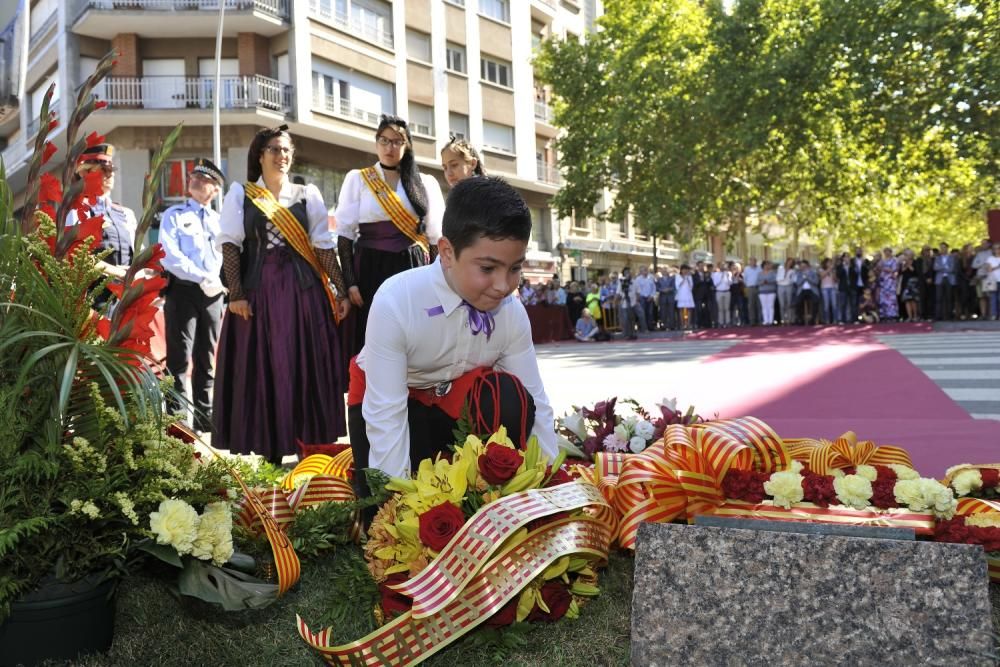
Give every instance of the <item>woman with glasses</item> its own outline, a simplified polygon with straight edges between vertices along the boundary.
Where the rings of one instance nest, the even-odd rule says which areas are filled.
[[[355,307],[354,324],[345,326],[345,352],[349,359],[363,348],[370,304],[375,292],[387,278],[410,268],[427,264],[436,254],[436,244],[440,235],[444,203],[438,183],[433,177],[421,174],[417,168],[411,136],[405,119],[383,115],[375,135],[375,147],[378,159],[376,165],[348,172],[343,184],[335,213],[338,249],[350,300]]]
[[[217,242],[222,248],[224,280],[229,291],[228,311],[221,329],[213,403],[213,446],[239,453],[255,452],[278,464],[296,450],[297,442],[330,443],[346,433],[339,335],[336,322],[347,316],[350,309],[323,198],[316,186],[291,183],[288,174],[294,158],[294,146],[285,126],[258,131],[249,148],[246,184],[233,183],[223,202]]]
[[[86,217],[104,216],[103,231],[101,242],[101,251],[111,250],[111,253],[98,263],[98,268],[105,274],[117,279],[123,279],[132,260],[137,224],[136,216],[132,210],[111,200],[111,192],[115,183],[115,168],[113,164],[114,147],[109,144],[100,144],[85,149],[79,158],[75,171],[75,179],[80,180],[89,172],[102,171],[102,195],[93,201],[85,201]],[[66,220],[66,225],[74,225],[79,221],[76,210],[71,209]],[[107,294],[98,300],[102,303],[107,300]]]

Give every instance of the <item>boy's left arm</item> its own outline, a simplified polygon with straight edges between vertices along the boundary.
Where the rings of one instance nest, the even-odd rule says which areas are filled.
[[[509,336],[507,344],[496,363],[496,369],[508,372],[518,378],[533,398],[535,405],[535,418],[532,432],[537,436],[540,447],[551,459],[559,452],[554,426],[554,413],[545,390],[538,367],[536,354],[531,337],[531,328],[525,307],[513,298],[510,304],[513,314],[504,325],[510,327],[508,331]]]

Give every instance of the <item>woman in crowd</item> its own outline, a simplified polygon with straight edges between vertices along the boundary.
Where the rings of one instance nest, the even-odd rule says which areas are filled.
[[[903,305],[905,312],[905,321],[910,322],[919,320],[918,312],[920,297],[920,279],[915,268],[911,257],[904,255],[901,265],[900,272],[900,299]]]
[[[961,248],[957,269],[957,296],[955,302],[956,317],[963,320],[968,319],[977,311],[975,283],[976,279],[976,269],[972,266],[975,259],[975,252],[971,243],[967,243]]]
[[[883,251],[883,256],[878,264],[877,273],[877,299],[879,307],[879,314],[880,320],[893,319],[898,318],[897,285],[899,266],[898,262],[894,256],[891,248],[886,247]]]
[[[844,252],[839,257],[836,263],[837,295],[837,303],[838,323],[845,324],[851,323],[852,317],[852,305],[851,295],[855,293],[856,285],[851,285],[850,279],[851,273],[851,259],[848,253]]]
[[[469,142],[464,139],[451,135],[447,144],[441,149],[440,156],[446,182],[451,187],[461,181],[474,176],[485,176],[486,174],[480,154]]]
[[[834,324],[837,320],[837,284],[836,269],[832,259],[828,257],[822,261],[820,271],[820,282],[822,301],[822,321],[827,324]]]
[[[747,326],[749,323],[747,317],[747,300],[742,265],[738,262],[729,262],[728,265],[732,276],[731,283],[731,321],[737,326]]]
[[[762,265],[762,270],[759,280],[759,287],[758,294],[761,304],[762,322],[766,327],[775,324],[774,313],[774,307],[777,294],[777,273],[775,269],[775,265],[769,261],[764,261]]]
[[[606,329],[602,320],[602,312],[599,285],[596,283],[591,283],[589,291],[586,295],[585,300],[585,309],[591,313],[593,319],[601,330]]]
[[[581,312],[585,307],[587,302],[587,296],[582,290],[580,283],[576,281],[571,281],[567,294],[567,308],[570,321],[574,323],[579,319]]]
[[[683,264],[675,278],[676,306],[680,315],[680,326],[681,330],[686,330],[690,328],[692,310],[695,306],[693,295],[693,280],[691,274],[691,270],[689,265]]]
[[[795,311],[794,307],[795,295],[795,259],[790,257],[785,260],[783,265],[779,266],[776,272],[777,288],[777,294],[781,319],[781,324],[793,324],[795,320]]]
[[[332,442],[346,433],[342,395],[343,391],[336,320],[347,316],[350,308],[322,197],[315,185],[293,185],[287,176],[294,158],[294,146],[285,126],[258,131],[248,150],[247,184],[233,183],[225,199],[220,219],[223,272],[229,292],[228,314],[223,321],[219,346],[213,410],[214,425],[213,446],[239,453],[255,452],[276,463],[295,451],[297,439],[307,442]],[[336,296],[329,287],[329,280],[335,284]]]
[[[420,173],[416,164],[411,136],[406,121],[399,117],[383,115],[375,134],[375,148],[379,161],[373,166],[349,172],[344,180],[335,214],[338,249],[350,300],[357,310],[354,325],[345,326],[347,337],[346,354],[348,358],[357,354],[363,346],[371,299],[381,284],[389,277],[410,268],[427,264],[436,254],[436,244],[439,238],[444,204],[439,185],[433,177]]]
[[[1000,290],[997,285],[1000,285],[1000,243],[994,243],[992,247],[992,255],[986,259],[985,264],[989,269],[983,279],[983,292],[987,297],[989,301],[989,312],[988,316],[993,320],[1000,320]]]

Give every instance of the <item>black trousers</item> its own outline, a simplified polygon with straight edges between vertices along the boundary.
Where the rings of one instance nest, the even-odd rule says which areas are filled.
[[[510,439],[516,444],[529,437],[535,418],[535,405],[531,396],[516,377],[506,373],[488,373],[478,395],[466,398],[467,412],[473,425],[478,421],[489,425],[489,433],[473,433],[479,436],[489,436],[502,425],[506,427]],[[410,435],[410,460],[412,470],[416,470],[422,460],[446,451],[456,442],[453,432],[458,422],[437,406],[428,406],[410,397],[407,404]],[[354,486],[358,498],[367,497],[370,493],[364,471],[369,465],[370,446],[361,404],[348,406],[348,428],[354,459]],[[526,400],[522,409],[521,396]],[[374,507],[368,519],[374,516]],[[499,404],[499,415],[495,409]],[[522,423],[526,431],[522,433]]]
[[[176,394],[168,397],[167,408],[172,413],[186,411],[188,404],[194,407],[193,427],[197,430],[211,431],[211,392],[214,383],[215,361],[215,352],[219,337],[223,307],[223,296],[207,297],[197,284],[172,280],[165,293],[164,311],[167,355],[166,362],[168,372],[174,377]],[[189,370],[191,374],[190,389],[186,385]]]

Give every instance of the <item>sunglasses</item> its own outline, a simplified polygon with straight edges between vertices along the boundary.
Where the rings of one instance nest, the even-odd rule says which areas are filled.
[[[113,165],[105,163],[91,162],[86,162],[81,165],[80,170],[82,172],[91,172],[100,170],[109,175],[115,173],[116,169]]]

